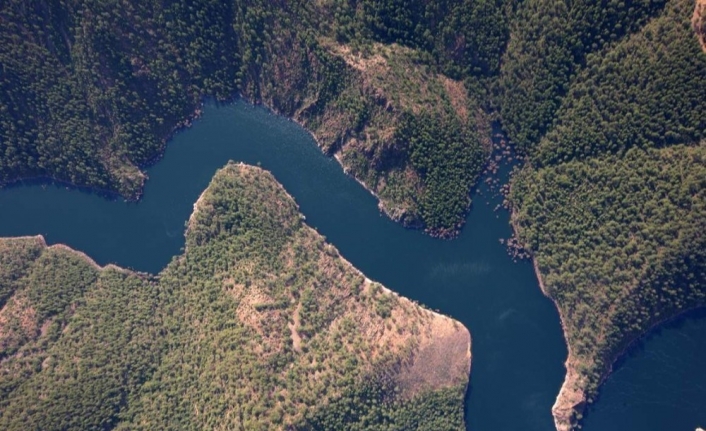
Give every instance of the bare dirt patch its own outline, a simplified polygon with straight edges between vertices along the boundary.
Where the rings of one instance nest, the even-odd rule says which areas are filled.
[[[566,366],[567,372],[558,396],[552,408],[552,413],[557,431],[570,431],[574,429],[575,424],[575,414],[583,411],[586,402],[585,383],[585,379],[578,373],[577,368],[580,365],[578,360],[569,351],[569,357],[566,362]]]
[[[468,100],[467,91],[462,83],[443,76],[442,81],[447,94],[456,113],[462,121],[468,121]]]
[[[403,397],[410,398],[425,391],[458,385],[464,382],[465,378],[470,372],[471,362],[470,341],[470,334],[464,327],[451,319],[426,310],[423,313],[430,315],[429,321],[420,337],[418,346],[409,363],[403,367],[397,379]]]
[[[692,18],[692,26],[698,38],[702,48],[705,53],[706,51],[706,0],[696,0],[694,12]]]
[[[287,323],[291,333],[293,348],[296,352],[302,353],[301,344],[302,346],[302,338],[299,332],[301,325],[300,313],[301,309],[301,304],[298,305],[294,312],[293,319],[293,323]]]

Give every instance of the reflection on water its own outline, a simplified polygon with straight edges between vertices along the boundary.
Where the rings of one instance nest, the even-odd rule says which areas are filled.
[[[461,278],[474,275],[488,274],[491,270],[491,268],[489,264],[485,262],[467,262],[465,263],[440,263],[433,267],[429,273],[428,278],[442,282],[450,278]]]

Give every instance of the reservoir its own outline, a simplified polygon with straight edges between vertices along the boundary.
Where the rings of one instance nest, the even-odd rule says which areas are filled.
[[[170,142],[163,159],[147,171],[149,176],[142,202],[127,203],[56,185],[18,185],[0,191],[0,236],[44,235],[49,244],[63,243],[88,254],[100,264],[113,263],[141,271],[157,273],[184,247],[184,226],[200,193],[205,189],[216,170],[232,160],[259,165],[270,171],[296,200],[308,222],[340,250],[341,254],[368,276],[395,291],[461,321],[471,331],[473,359],[471,381],[466,403],[468,429],[474,431],[549,431],[555,429],[550,411],[563,380],[566,351],[557,313],[552,303],[541,294],[530,262],[512,262],[500,240],[511,237],[507,211],[493,209],[502,201],[482,184],[473,196],[473,208],[461,235],[456,240],[440,240],[404,228],[381,215],[374,197],[347,175],[336,161],[323,155],[305,129],[260,107],[240,101],[225,106],[205,105],[204,114],[192,128],[178,133]],[[706,316],[697,312],[652,334],[623,360],[606,383],[596,404],[588,410],[584,431],[667,430],[692,430],[706,424]]]

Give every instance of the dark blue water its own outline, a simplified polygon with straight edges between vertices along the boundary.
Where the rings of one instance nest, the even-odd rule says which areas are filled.
[[[507,213],[492,211],[499,202],[483,185],[474,197],[474,206],[461,236],[452,241],[435,240],[417,231],[407,230],[380,215],[374,198],[352,179],[343,174],[341,167],[333,160],[322,155],[310,136],[300,127],[261,108],[239,102],[225,107],[206,106],[204,115],[192,129],[179,133],[170,143],[164,159],[148,171],[150,177],[141,203],[125,203],[54,185],[13,187],[0,192],[0,236],[43,234],[49,243],[64,243],[88,254],[101,264],[112,263],[156,274],[183,247],[183,230],[194,203],[216,170],[232,159],[268,168],[298,202],[310,225],[318,229],[351,262],[369,276],[392,289],[457,319],[471,330],[473,342],[472,376],[467,402],[467,427],[473,431],[552,430],[551,408],[563,378],[566,353],[557,314],[551,302],[542,296],[529,262],[512,263],[499,239],[511,236]],[[697,418],[706,424],[706,373],[699,358],[706,358],[706,318],[694,318],[652,337],[636,355],[627,359],[606,385],[601,399],[590,413],[585,427],[588,431],[685,429],[692,431]],[[661,394],[653,397],[661,408],[645,407],[641,392],[652,393],[657,384]],[[679,389],[689,384],[695,402],[685,408]],[[664,364],[676,358],[685,362],[678,370],[665,369]],[[668,422],[673,426],[667,428],[652,426]],[[651,363],[653,355],[662,359]]]
[[[587,412],[583,429],[589,431],[648,430],[681,430],[692,431],[699,427],[706,427],[706,310],[700,310],[686,315],[662,327],[634,346],[615,366],[615,370],[602,387],[599,401]]]

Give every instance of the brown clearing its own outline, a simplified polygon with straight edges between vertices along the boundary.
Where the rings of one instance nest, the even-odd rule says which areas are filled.
[[[692,26],[698,38],[702,48],[706,54],[706,0],[696,0],[694,12],[692,18]]]

